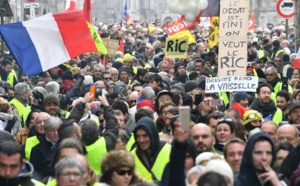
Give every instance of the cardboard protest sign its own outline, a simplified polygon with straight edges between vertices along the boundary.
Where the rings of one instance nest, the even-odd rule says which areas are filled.
[[[196,42],[194,37],[188,29],[187,25],[182,21],[180,20],[173,23],[167,27],[166,32],[171,38],[180,38],[187,37],[189,38],[188,43],[189,44],[194,43]]]
[[[238,91],[255,92],[258,85],[258,77],[252,76],[236,76],[234,77],[214,77],[206,78],[205,91],[207,93],[227,92]]]
[[[184,38],[168,38],[166,39],[165,50],[165,56],[169,58],[185,58],[187,57],[188,43],[188,38],[186,37],[182,37]]]
[[[220,18],[219,31],[219,37],[220,35],[219,44],[218,75],[219,77],[226,76],[242,76],[246,75],[247,57],[247,42],[248,20],[248,0],[242,0],[236,1],[228,0],[221,0]]]
[[[119,40],[104,38],[102,38],[102,40],[107,49],[108,53],[109,58],[110,57],[114,57],[114,56],[116,52],[117,50],[118,52],[119,46]]]

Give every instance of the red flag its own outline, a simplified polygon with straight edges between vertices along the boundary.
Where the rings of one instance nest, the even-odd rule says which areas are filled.
[[[86,20],[91,23],[92,23],[92,11],[91,4],[91,0],[85,0],[84,2],[84,6],[83,11],[85,15]]]
[[[255,25],[255,21],[256,17],[255,12],[253,12],[251,17],[248,23],[248,31],[252,33],[254,33]]]
[[[122,35],[122,39],[120,41],[119,47],[118,51],[122,52],[124,55],[124,38]]]
[[[65,11],[71,11],[76,9],[76,0],[67,0],[66,4]]]
[[[292,65],[293,68],[298,67],[300,67],[300,46],[299,48],[294,61]]]

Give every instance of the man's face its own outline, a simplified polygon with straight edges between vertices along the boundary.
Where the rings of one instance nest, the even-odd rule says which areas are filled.
[[[160,107],[163,103],[169,101],[167,102],[172,102],[172,98],[168,95],[166,94],[162,95],[161,95],[158,100],[159,105]]]
[[[239,172],[240,171],[240,167],[242,159],[245,146],[243,144],[239,143],[232,143],[228,145],[226,149],[227,153],[226,151],[227,156],[226,159],[227,162],[230,166],[235,174]]]
[[[160,66],[159,71],[163,71],[167,72],[168,70],[168,64],[166,63],[162,63]]]
[[[173,106],[171,105],[164,107],[161,112],[162,119],[165,123],[166,121],[167,117],[166,119],[167,116],[166,115],[167,111],[171,108],[173,108]]]
[[[263,124],[261,127],[262,132],[263,132],[269,136],[272,140],[274,143],[275,144],[277,140],[276,141],[277,136],[276,138],[277,132],[277,127],[273,124]]]
[[[56,116],[57,112],[58,112],[59,108],[58,104],[54,102],[51,102],[45,105],[45,111],[51,115],[54,116]]]
[[[112,70],[111,73],[111,77],[114,82],[116,82],[118,79],[118,71],[116,70]]]
[[[52,128],[54,129],[50,129],[46,131],[45,132],[46,135],[49,140],[54,143],[55,142],[58,140],[58,133],[57,128]]]
[[[276,158],[275,165],[273,166],[277,167],[280,167],[282,163],[289,153],[289,151],[281,149],[282,150],[279,150],[276,154]]]
[[[277,134],[277,138],[278,142],[281,141],[288,141],[290,143],[294,146],[296,146],[298,144],[298,140],[296,134],[296,130],[295,132],[294,126],[288,125],[290,126],[286,125],[288,126],[283,126],[279,128]]]
[[[270,99],[271,91],[269,87],[262,87],[260,90],[259,94],[258,95],[258,99],[261,103],[266,104],[268,104],[269,103],[271,98]]]
[[[12,68],[12,65],[8,64],[5,66],[1,68],[7,73],[7,74],[11,72]]]
[[[186,70],[184,66],[179,66],[177,70],[178,74],[182,74],[186,73]]]
[[[5,178],[7,179],[14,178],[18,177],[18,175],[22,169],[24,163],[19,159],[21,159],[21,155],[19,154],[15,154],[8,156],[7,154],[1,153],[0,154],[0,176]]]
[[[136,140],[141,149],[141,150],[146,151],[150,151],[151,149],[151,142],[150,137],[146,132],[145,130],[139,129],[138,129],[136,133]]]
[[[253,164],[255,169],[256,169],[256,172],[260,173],[265,172],[263,164],[269,164],[270,166],[273,157],[272,154],[272,148],[271,144],[267,141],[259,141],[255,143],[252,153]]]
[[[117,118],[119,130],[123,130],[124,124],[124,116],[122,115],[115,115],[116,120]]]
[[[96,87],[100,87],[102,89],[106,90],[106,87],[104,81],[100,81],[100,80],[96,82],[95,85]]]
[[[112,80],[111,75],[112,74],[104,74],[103,77],[103,81],[105,84],[109,81]]]
[[[194,65],[195,71],[199,72],[199,71],[203,70],[203,67],[202,62],[195,62]]]
[[[279,107],[283,112],[287,107],[287,102],[285,98],[286,97],[277,96],[276,99],[278,109]]]
[[[97,61],[91,61],[90,66],[90,67],[92,70],[97,63]]]
[[[197,125],[193,127],[191,131],[191,135],[194,142],[195,143],[198,154],[203,153],[201,152],[211,151],[212,147],[215,142],[215,138],[212,136],[212,132],[210,128],[208,126],[204,125],[198,126]]]
[[[291,111],[289,115],[292,122],[292,124],[300,124],[300,107],[297,107],[295,108]]]
[[[62,174],[57,177],[56,176],[57,184],[57,185],[74,186],[80,186],[83,180],[83,175],[81,173],[79,168],[77,167],[65,167],[62,172]]]
[[[282,61],[281,58],[275,57],[274,64],[277,68],[278,67],[282,65]]]
[[[101,77],[102,69],[100,68],[95,68],[93,71],[93,76],[96,77],[100,78]]]
[[[265,73],[266,77],[266,80],[269,82],[273,81],[273,79],[274,81],[277,76],[276,72],[272,69],[267,69]]]
[[[220,119],[210,118],[208,125],[211,129],[214,134],[217,126],[217,124],[219,120]]]
[[[34,123],[36,131],[40,134],[45,134],[44,127],[45,120],[46,121],[49,117],[48,115],[44,114],[41,114],[37,115],[37,116],[35,120],[35,125]]]
[[[116,145],[115,149],[117,149],[126,150],[126,144],[124,143],[123,142],[119,136],[116,143]]]
[[[239,102],[242,107],[247,108],[248,108],[248,102],[249,104],[248,99],[249,98],[245,98],[239,101]]]

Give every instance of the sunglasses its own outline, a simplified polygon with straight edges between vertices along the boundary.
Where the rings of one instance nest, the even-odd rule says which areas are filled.
[[[130,100],[131,103],[136,103],[136,100]]]
[[[253,119],[257,118],[261,119],[262,117],[263,116],[259,113],[250,113],[245,120],[249,119],[253,120]]]
[[[111,80],[111,78],[103,78],[106,80]]]
[[[133,170],[117,170],[116,173],[121,176],[124,176],[126,174],[130,176],[131,176],[133,172],[131,171]]]

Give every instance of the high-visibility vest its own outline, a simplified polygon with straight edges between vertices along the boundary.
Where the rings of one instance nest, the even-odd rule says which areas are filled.
[[[33,136],[29,138],[28,138],[25,144],[25,156],[26,160],[28,160],[29,162],[31,153],[33,147],[34,147],[41,142],[39,140],[37,137],[38,136]]]
[[[10,104],[14,105],[18,112],[18,115],[21,120],[23,115],[25,108],[26,107],[29,105],[24,106],[20,101],[15,98],[13,98],[10,102]]]
[[[278,83],[276,84],[273,91],[277,94],[278,92],[282,90],[282,84],[284,83],[280,82],[276,82]],[[288,91],[290,95],[293,95],[293,90],[291,86],[289,84],[288,87]]]
[[[282,112],[278,107],[272,118],[272,121],[278,125],[283,119],[283,113]]]
[[[31,112],[31,106],[26,106],[24,110],[22,120],[23,120],[23,124],[25,125],[30,112]],[[29,127],[28,125],[27,127]]]
[[[91,168],[91,169],[95,171],[96,175],[99,175],[101,172],[101,168],[100,166],[102,157],[107,153],[106,144],[105,138],[104,137],[100,137],[97,141],[92,144],[88,146],[86,146],[87,153],[87,157],[88,163]]]
[[[160,151],[152,167],[151,166],[151,170],[148,170],[141,161],[139,157],[137,156],[136,152],[136,148],[133,149],[132,152],[135,158],[136,170],[137,174],[138,174],[146,180],[150,182],[152,182],[155,180],[161,180],[165,167],[169,161],[170,159],[171,145],[167,143],[166,143]]]
[[[225,106],[227,107],[229,103],[229,99],[227,93],[225,92],[219,92],[218,94],[221,100],[222,98],[223,101]]]
[[[7,81],[11,86],[12,87],[14,87],[14,80],[15,78],[18,82],[18,79],[15,71],[12,69],[10,73],[8,74],[6,82]],[[0,80],[2,80],[2,78],[0,75]]]
[[[126,151],[130,152],[132,150],[132,146],[133,146],[135,142],[134,135],[132,134],[130,138],[129,139],[129,140],[126,145]]]

